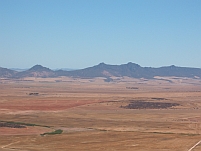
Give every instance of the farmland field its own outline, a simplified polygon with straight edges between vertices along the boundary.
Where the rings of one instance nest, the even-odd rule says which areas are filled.
[[[200,79],[174,78],[144,80],[146,79],[134,79],[126,77],[122,78],[117,78],[113,77],[113,81],[109,82],[105,82],[103,78],[87,79],[77,79],[62,77],[58,78],[26,78],[22,80],[0,79],[0,150],[5,151],[13,150],[28,151],[54,151],[71,150],[76,151],[85,150],[100,151],[105,150],[112,151],[110,150],[165,151],[187,151],[201,140],[201,83]],[[196,151],[201,150],[201,143],[191,150]]]

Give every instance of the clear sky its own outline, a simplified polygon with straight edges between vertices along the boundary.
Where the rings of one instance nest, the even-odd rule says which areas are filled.
[[[201,68],[201,0],[0,0],[0,66],[8,68],[29,68],[36,64],[40,64],[50,68],[83,68],[95,65],[104,62],[108,64],[124,64],[128,62],[134,62],[144,67],[147,66],[154,67],[174,65],[179,66],[196,67]]]

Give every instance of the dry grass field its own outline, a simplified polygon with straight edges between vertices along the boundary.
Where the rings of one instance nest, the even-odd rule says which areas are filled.
[[[201,83],[200,79],[174,78],[159,78],[153,80],[124,78],[115,78],[110,82],[104,82],[103,78],[89,79],[77,79],[63,77],[59,78],[28,78],[21,80],[0,79],[0,151],[9,151],[13,150],[26,151],[87,151],[119,151],[123,150],[134,151],[201,151],[201,144],[198,143],[201,139]],[[61,130],[62,134],[54,134],[54,130]],[[135,102],[138,102],[138,106],[136,106]],[[167,104],[171,106],[163,107]],[[177,104],[172,107],[171,104]],[[193,147],[197,142],[197,146]]]

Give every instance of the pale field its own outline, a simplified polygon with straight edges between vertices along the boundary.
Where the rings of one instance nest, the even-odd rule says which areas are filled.
[[[201,140],[201,83],[200,79],[174,78],[163,78],[157,77],[158,80],[152,80],[124,78],[114,78],[114,81],[107,83],[102,78],[90,79],[75,79],[62,77],[60,78],[50,78],[46,79],[40,78],[29,78],[22,80],[12,80],[0,79],[0,121],[11,121],[36,124],[41,126],[27,126],[26,128],[10,128],[0,127],[0,151],[18,150],[23,151],[71,151],[90,150],[94,151],[98,150],[117,151],[125,150],[148,151],[187,151],[194,145]],[[166,109],[127,109],[122,107],[127,105],[132,101],[138,101],[136,100],[155,102],[160,102],[177,103],[181,105]],[[63,129],[63,134],[40,136],[46,132],[51,132],[57,129]],[[201,150],[201,143],[192,150],[197,151]],[[29,95],[29,93],[39,93],[39,95]],[[42,127],[42,126],[49,126],[52,128]],[[155,98],[165,98],[158,100]],[[127,89],[132,87],[136,89]]]

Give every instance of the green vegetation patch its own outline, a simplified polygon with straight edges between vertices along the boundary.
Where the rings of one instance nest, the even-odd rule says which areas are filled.
[[[49,132],[41,134],[41,136],[49,135],[53,135],[60,134],[64,131],[60,129],[56,130],[52,132]]]
[[[1,122],[8,124],[18,125],[29,126],[34,126],[45,127],[50,128],[50,126],[39,125],[37,124],[25,123],[21,122],[7,121],[0,121]]]

